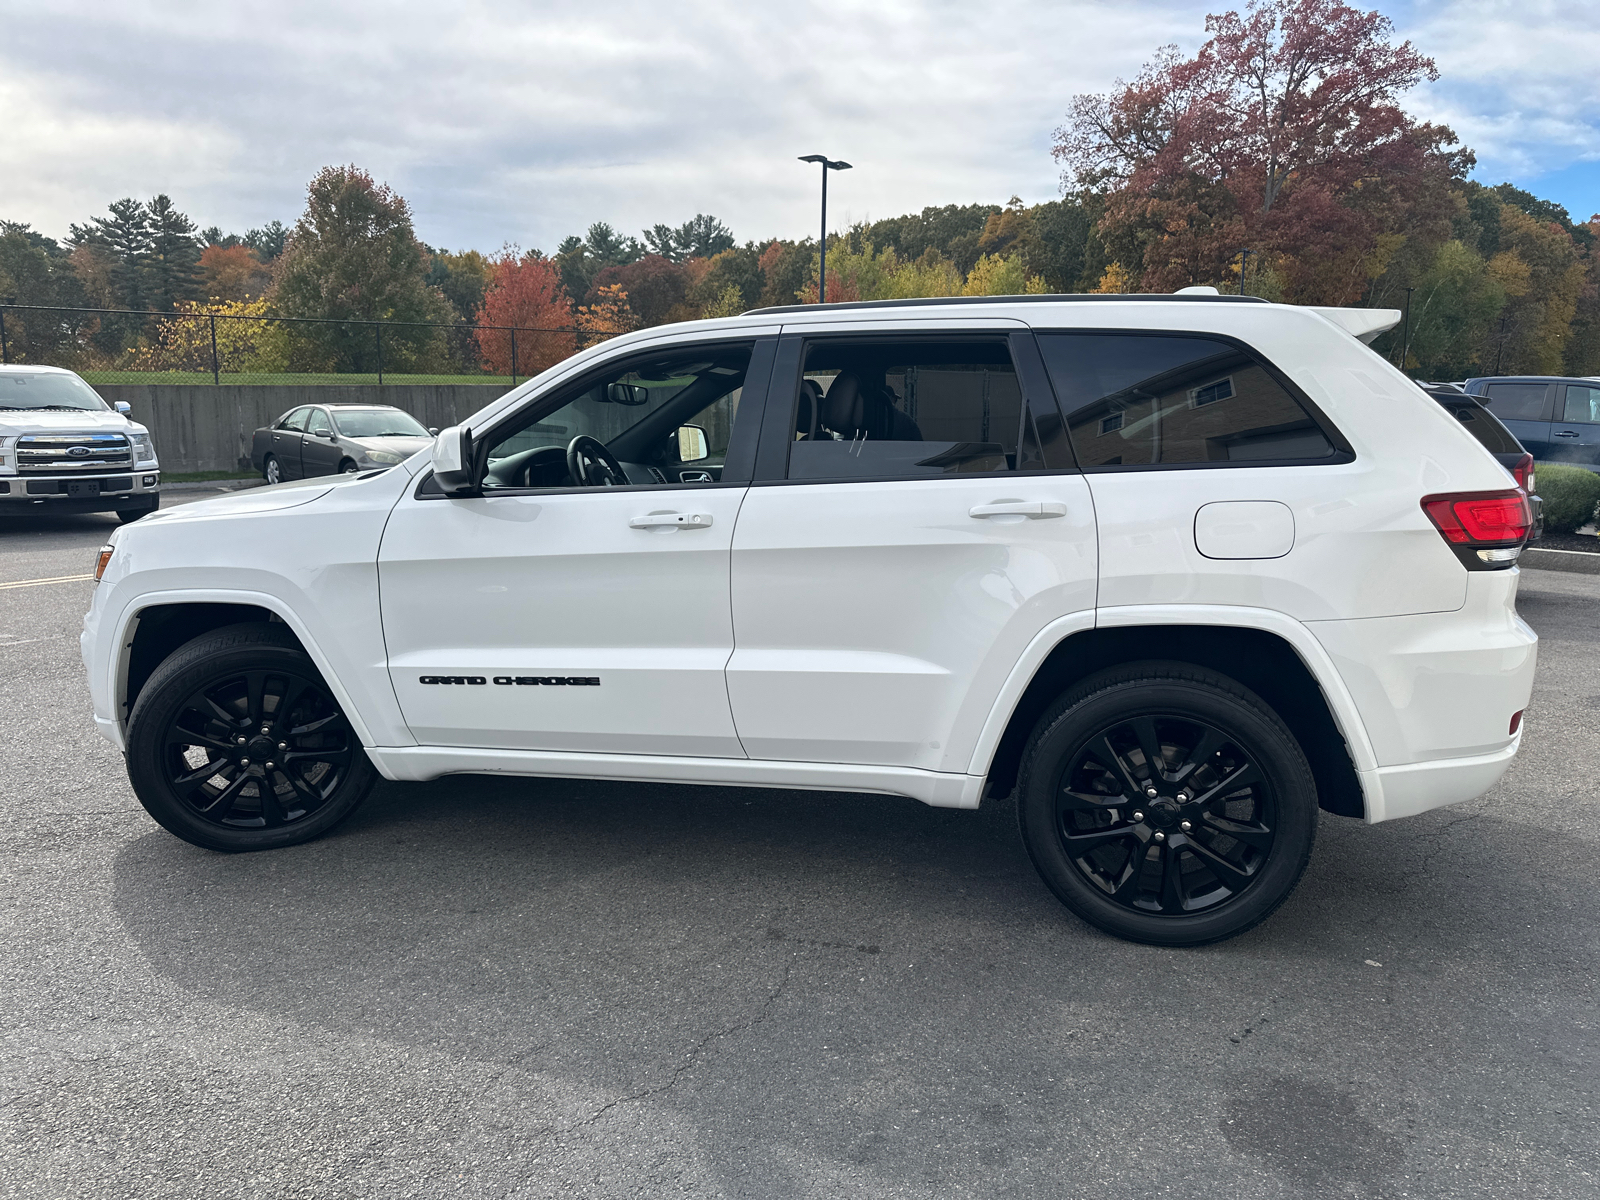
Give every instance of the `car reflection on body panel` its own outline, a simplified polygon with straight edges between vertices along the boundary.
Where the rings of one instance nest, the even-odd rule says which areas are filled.
[[[304,405],[288,411],[274,423],[254,431],[251,453],[252,466],[271,484],[290,479],[385,468],[397,464],[431,442],[432,433],[404,411],[391,406],[340,404]]]

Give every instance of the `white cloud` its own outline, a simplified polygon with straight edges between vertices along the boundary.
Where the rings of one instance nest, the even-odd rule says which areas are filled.
[[[1101,90],[1132,73],[1164,42],[1198,46],[1209,4],[1190,0],[927,0],[802,0],[761,5],[720,0],[543,0],[239,2],[0,0],[0,214],[57,235],[121,195],[168,191],[198,222],[238,229],[299,213],[305,182],[324,164],[356,161],[409,198],[422,236],[435,245],[494,249],[504,240],[551,250],[560,237],[603,219],[625,231],[710,211],[745,238],[813,232],[817,173],[794,157],[821,151],[857,164],[830,187],[831,225],[946,203],[1054,197],[1058,175],[1048,144],[1074,93]],[[1449,81],[1418,94],[1419,104],[1509,171],[1540,168],[1595,152],[1592,63],[1600,60],[1590,3],[1467,1],[1394,4],[1403,31],[1439,59]]]

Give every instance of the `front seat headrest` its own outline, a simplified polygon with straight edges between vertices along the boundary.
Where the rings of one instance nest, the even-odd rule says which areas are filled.
[[[863,396],[859,378],[851,372],[841,372],[831,383],[822,404],[822,424],[847,441],[857,436],[863,428]]]
[[[802,380],[796,415],[795,432],[801,439],[808,440],[815,438],[819,430],[820,416],[823,393],[820,385],[814,379],[806,378]]]

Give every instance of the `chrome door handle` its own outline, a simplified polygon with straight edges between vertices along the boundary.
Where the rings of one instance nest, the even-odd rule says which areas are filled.
[[[630,522],[630,527],[636,529],[646,529],[667,527],[676,528],[709,528],[712,524],[711,514],[695,513],[656,513],[634,517]]]
[[[1575,431],[1563,430],[1555,432],[1554,436],[1565,438],[1576,438],[1581,435]]]
[[[986,504],[976,505],[969,509],[969,516],[980,519],[999,516],[1022,516],[1029,519],[1043,519],[1064,517],[1067,513],[1067,507],[1064,503],[1052,501],[999,501]]]

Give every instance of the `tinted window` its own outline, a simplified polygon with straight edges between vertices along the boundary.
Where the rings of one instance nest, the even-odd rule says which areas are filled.
[[[1024,413],[1021,390],[1005,339],[813,342],[807,347],[803,378],[795,412],[795,441],[790,451],[789,479],[865,479],[1007,472],[1015,469]]]
[[[1201,337],[1042,333],[1037,338],[1083,468],[1187,463],[1313,461],[1330,458],[1335,448],[1304,408],[1253,358],[1232,344]]]
[[[327,413],[320,409],[312,409],[306,427],[306,432],[315,433],[322,431],[331,431],[331,425]]]
[[[1600,423],[1600,386],[1594,387],[1575,385],[1567,385],[1563,417],[1563,422]]]
[[[288,431],[304,431],[306,418],[310,410],[305,407],[292,411],[280,420],[276,428]]]
[[[1547,420],[1545,401],[1548,389],[1545,383],[1495,383],[1487,386],[1486,403],[1501,420]]]
[[[1509,431],[1490,413],[1471,403],[1447,403],[1443,406],[1451,412],[1486,449],[1495,454],[1522,453],[1522,447]]]

